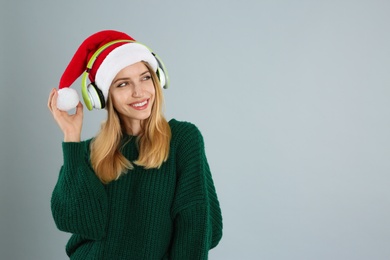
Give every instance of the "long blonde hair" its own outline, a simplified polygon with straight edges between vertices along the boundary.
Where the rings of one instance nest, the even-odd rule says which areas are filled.
[[[149,118],[145,119],[141,125],[142,129],[141,133],[137,138],[139,152],[139,156],[137,160],[131,163],[121,152],[122,139],[124,130],[117,112],[115,110],[109,96],[107,103],[107,120],[103,123],[99,132],[95,138],[91,141],[91,164],[96,174],[103,183],[107,183],[116,180],[130,169],[133,169],[133,163],[137,165],[142,166],[146,169],[154,168],[158,168],[168,159],[171,136],[171,130],[169,125],[163,114],[163,95],[157,75],[147,62],[143,62],[147,67],[151,74],[155,90],[155,98]]]

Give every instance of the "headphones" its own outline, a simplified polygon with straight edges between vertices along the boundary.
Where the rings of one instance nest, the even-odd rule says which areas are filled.
[[[93,65],[97,58],[104,50],[113,45],[117,43],[136,43],[141,45],[147,48],[151,53],[157,61],[157,69],[156,73],[160,82],[161,87],[167,89],[169,85],[169,79],[166,68],[159,56],[154,53],[150,48],[143,44],[139,42],[131,40],[115,40],[117,41],[112,41],[102,46],[93,54],[88,63],[86,69],[83,74],[82,79],[82,87],[81,89],[84,102],[88,110],[97,109],[102,109],[105,107],[106,103],[103,93],[99,88],[94,82],[87,84],[89,73]]]

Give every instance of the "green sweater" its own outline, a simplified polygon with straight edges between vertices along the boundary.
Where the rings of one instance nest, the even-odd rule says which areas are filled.
[[[67,244],[66,253],[72,259],[115,260],[124,259],[128,260],[193,259],[207,259],[209,250],[218,244],[222,236],[222,217],[216,192],[205,153],[203,138],[197,127],[190,123],[177,121],[173,119],[169,122],[172,133],[169,158],[159,169],[146,169],[136,165],[119,179],[106,185],[102,184],[91,167],[89,157],[89,140],[78,143],[74,142],[66,142],[62,144],[64,161],[59,174],[58,181],[53,191],[51,202],[52,214],[58,229],[73,234]],[[133,162],[138,157],[135,138],[125,137],[130,139],[121,153]]]

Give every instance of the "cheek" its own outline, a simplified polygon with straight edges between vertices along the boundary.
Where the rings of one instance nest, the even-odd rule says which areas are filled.
[[[155,104],[159,102],[156,102],[157,97],[156,96],[156,92],[154,88],[153,89],[151,93],[152,99],[151,103],[152,103],[151,109],[152,107],[152,109],[157,105]]]
[[[112,95],[110,96],[112,104],[113,104],[114,108],[116,108],[116,110],[122,101],[122,100],[121,96],[123,95],[119,95],[119,94],[115,92],[110,94]]]
[[[155,96],[156,92],[155,94],[155,89],[153,83],[152,85],[148,87],[148,92],[153,96]]]

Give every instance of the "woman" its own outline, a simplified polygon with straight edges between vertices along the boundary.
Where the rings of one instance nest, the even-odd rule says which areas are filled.
[[[219,204],[205,153],[202,135],[193,124],[172,119],[168,123],[162,113],[163,98],[161,85],[167,85],[169,81],[161,60],[146,47],[136,42],[128,35],[115,31],[101,31],[89,37],[82,43],[62,76],[60,83],[60,91],[53,89],[49,95],[48,106],[55,120],[64,134],[64,140],[62,144],[64,161],[51,200],[53,218],[59,229],[73,234],[66,247],[66,254],[73,259],[207,259],[209,250],[218,244],[222,236],[222,219]],[[66,103],[70,96],[61,97],[61,89],[66,90],[85,69],[84,78],[88,77],[91,82],[87,87],[83,80],[83,93],[84,101],[88,108],[106,108],[107,118],[96,137],[85,141],[80,140],[83,116],[83,105],[79,101],[75,113],[71,115],[61,109],[59,102]]]

